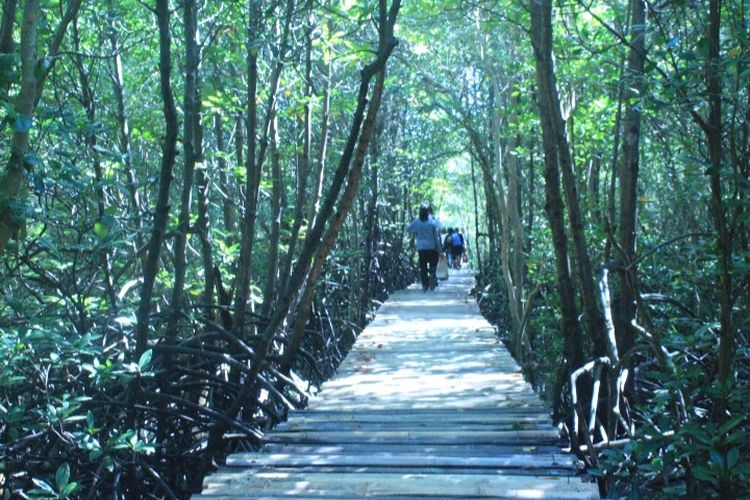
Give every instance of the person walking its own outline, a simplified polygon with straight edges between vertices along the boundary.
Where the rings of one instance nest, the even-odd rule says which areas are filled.
[[[460,228],[456,227],[453,232],[451,238],[451,249],[453,265],[454,269],[460,269],[462,264],[462,260],[464,251],[465,240],[462,233],[460,232]]]
[[[413,220],[407,228],[408,232],[414,235],[416,239],[416,247],[418,251],[420,278],[423,291],[432,290],[437,286],[436,269],[442,245],[436,224],[429,218],[429,211],[427,207],[421,206],[419,213],[419,217]]]
[[[442,249],[447,259],[447,263],[449,268],[453,268],[452,240],[454,230],[452,227],[447,229],[447,235],[444,237]]]

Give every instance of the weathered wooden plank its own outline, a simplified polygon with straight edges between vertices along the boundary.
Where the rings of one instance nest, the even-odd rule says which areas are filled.
[[[423,444],[443,444],[460,443],[464,444],[503,443],[515,443],[524,444],[529,443],[554,444],[560,441],[558,430],[520,430],[498,431],[464,431],[438,432],[426,430],[358,431],[338,431],[298,432],[290,430],[286,432],[270,433],[264,437],[264,442],[275,443],[368,443],[387,442]]]
[[[422,474],[442,475],[449,474],[472,475],[488,475],[540,476],[571,477],[577,472],[573,468],[539,468],[535,469],[519,468],[495,468],[463,467],[447,467],[371,466],[288,466],[275,465],[268,467],[255,467],[259,470],[302,474],[307,473],[323,474],[328,473],[371,474],[392,473],[397,473],[405,475]],[[234,468],[229,467],[220,469],[220,472],[230,473],[251,468],[247,467]]]
[[[307,423],[294,420],[283,425],[277,426],[273,432],[297,431],[313,432],[332,431],[362,431],[366,432],[387,431],[398,429],[407,431],[428,430],[433,432],[468,431],[499,431],[522,430],[555,430],[551,423],[538,421],[528,422],[517,421],[500,423],[494,422],[480,422],[461,423],[444,421],[420,422],[416,421],[401,423],[395,421],[385,422],[346,422],[338,421]]]
[[[313,466],[324,467],[347,466],[352,467],[435,468],[518,469],[564,469],[577,470],[581,463],[570,454],[509,454],[501,456],[447,456],[425,453],[397,454],[381,452],[364,455],[334,454],[307,454],[267,453],[259,452],[257,453],[237,453],[227,459],[227,467],[309,467]]]
[[[310,410],[303,412],[290,412],[288,421],[278,425],[275,429],[282,429],[290,426],[298,428],[304,425],[311,425],[318,422],[329,423],[341,422],[348,423],[373,423],[399,425],[413,422],[422,423],[467,424],[488,425],[518,422],[526,423],[531,422],[550,423],[550,416],[545,412],[539,412],[527,409],[511,410],[504,412],[499,412],[494,409],[479,412],[468,410],[407,410],[387,410],[363,412],[321,411]]]
[[[505,475],[417,474],[384,473],[372,474],[267,472],[246,469],[229,473],[218,473],[208,477],[204,485],[204,494],[232,494],[253,492],[261,495],[288,496],[303,495],[330,498],[346,498],[379,495],[417,495],[446,498],[458,496],[477,498],[599,498],[591,495],[591,488],[576,477]]]
[[[436,396],[419,398],[408,401],[400,401],[394,398],[387,400],[383,398],[375,401],[364,398],[357,400],[335,399],[319,400],[315,402],[314,408],[320,410],[330,410],[337,409],[347,411],[369,411],[381,409],[385,406],[394,409],[409,409],[420,410],[440,407],[442,408],[463,409],[470,408],[476,405],[484,405],[492,402],[497,408],[510,409],[530,409],[540,412],[546,411],[541,402],[518,398],[506,400],[487,392],[475,395],[445,397],[441,398]]]
[[[460,409],[454,409],[436,408],[420,410],[386,409],[374,410],[367,412],[350,412],[334,410],[317,410],[310,408],[302,410],[293,410],[289,412],[289,419],[314,419],[369,420],[382,421],[390,418],[401,419],[477,419],[486,420],[509,418],[537,417],[549,420],[549,413],[546,409],[542,412],[537,412],[533,410],[521,409],[512,411],[508,410],[499,410],[495,407],[485,406]]]
[[[514,454],[533,454],[552,455],[560,453],[560,447],[555,445],[527,444],[514,443],[510,444],[463,444],[421,444],[417,446],[405,443],[381,443],[348,443],[326,444],[302,443],[266,443],[261,451],[268,453],[309,454],[343,454],[354,455],[384,453],[396,455],[410,454],[415,452],[443,456],[473,457],[478,456],[500,456]]]

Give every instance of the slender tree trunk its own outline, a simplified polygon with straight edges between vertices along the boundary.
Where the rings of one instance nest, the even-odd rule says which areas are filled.
[[[277,60],[271,75],[265,113],[265,121],[260,141],[256,140],[257,116],[257,106],[254,97],[257,93],[258,67],[257,51],[252,48],[260,35],[260,27],[256,25],[251,26],[248,36],[248,136],[247,179],[245,209],[242,229],[243,233],[240,251],[240,263],[237,273],[237,284],[234,308],[235,316],[235,327],[237,334],[241,335],[244,329],[244,315],[249,296],[250,284],[252,280],[252,258],[255,239],[255,230],[259,189],[270,130],[270,124],[276,113],[276,96],[286,54],[289,48],[288,42],[295,3],[294,0],[288,0],[283,20],[284,26],[282,31]],[[258,0],[253,0],[251,10],[260,18],[260,5]],[[250,23],[258,23],[258,18]],[[256,155],[256,145],[258,150]]]
[[[474,231],[474,251],[477,261],[477,267],[480,274],[481,275],[483,271],[481,256],[481,248],[479,242],[480,227],[479,224],[479,208],[476,177],[475,166],[475,161],[472,156],[470,159],[471,170],[472,186],[474,209],[474,219],[475,224]]]
[[[118,126],[118,137],[120,153],[123,159],[124,171],[129,198],[130,208],[135,228],[136,255],[140,255],[141,270],[145,268],[146,260],[145,245],[142,228],[141,209],[142,205],[136,176],[134,170],[130,131],[125,98],[125,87],[120,45],[116,28],[114,24],[115,15],[114,8],[114,0],[108,0],[108,36],[111,49],[113,53],[112,83],[116,104],[116,119]]]
[[[305,212],[308,182],[310,176],[311,164],[310,158],[312,131],[312,45],[312,0],[307,0],[305,8],[307,15],[305,30],[305,51],[304,56],[305,78],[305,97],[303,133],[303,149],[298,161],[294,217],[286,256],[284,260],[279,289],[283,291],[286,285],[294,257]],[[311,223],[308,216],[308,228]]]
[[[364,221],[365,238],[363,255],[361,264],[363,279],[363,285],[358,291],[358,298],[356,302],[361,315],[358,319],[360,324],[364,324],[371,307],[374,290],[373,278],[374,274],[374,257],[376,250],[375,246],[378,240],[377,207],[379,192],[379,177],[380,145],[382,130],[382,126],[377,126],[370,148],[369,175],[369,196],[366,207]]]
[[[240,254],[236,278],[234,310],[234,327],[236,332],[240,333],[244,330],[245,314],[249,292],[251,273],[252,248],[255,219],[255,195],[257,131],[257,96],[258,74],[258,51],[257,47],[261,34],[261,8],[259,0],[248,0],[248,13],[250,17],[247,38],[247,100],[246,119],[247,143],[247,155],[245,164],[246,174],[244,209],[241,225],[241,233]],[[258,183],[261,175],[257,175]]]
[[[167,336],[172,342],[176,337],[179,320],[183,313],[183,299],[187,268],[187,263],[185,254],[192,210],[192,198],[195,168],[198,158],[196,154],[196,140],[200,138],[196,132],[199,127],[200,113],[199,79],[200,63],[200,53],[197,28],[197,6],[195,0],[183,0],[183,14],[185,53],[185,83],[183,105],[184,112],[183,125],[183,164],[182,189],[178,222],[174,245],[174,283],[172,291],[170,319],[167,328]]]
[[[224,125],[221,113],[214,114],[214,135],[217,150],[220,154],[217,157],[218,179],[222,202],[222,211],[224,230],[229,236],[234,232],[235,222],[235,214],[234,207],[236,202],[233,198],[232,194],[233,190],[230,186],[228,171],[229,167],[226,158],[224,155],[226,147],[224,132]],[[242,127],[238,127],[239,131]]]
[[[202,296],[205,318],[211,318],[214,299],[214,279],[213,248],[211,242],[210,211],[209,203],[210,191],[208,172],[208,166],[205,160],[203,147],[204,129],[203,125],[201,84],[202,80],[202,73],[200,51],[200,35],[198,31],[198,5],[190,9],[191,35],[185,38],[193,45],[190,52],[192,58],[196,53],[198,57],[192,67],[194,74],[194,92],[190,92],[193,101],[191,111],[194,115],[192,122],[192,146],[195,168],[197,203],[198,212],[195,228],[195,233],[201,242],[201,255],[203,270],[204,289]],[[224,164],[223,172],[226,173],[226,160],[219,155]]]
[[[732,315],[733,301],[733,291],[732,276],[733,270],[732,231],[728,222],[722,191],[723,135],[722,110],[722,60],[720,50],[722,0],[709,0],[708,53],[705,72],[708,95],[709,112],[708,121],[704,130],[707,137],[710,165],[708,170],[711,194],[711,211],[717,231],[717,246],[720,282],[719,302],[720,306],[720,328],[718,362],[718,381],[722,387],[715,399],[713,413],[714,419],[720,424],[727,420],[728,392],[735,377],[734,364],[736,353],[736,334]],[[721,475],[718,486],[719,498],[735,498],[735,494],[732,477],[726,473]],[[729,445],[724,445],[720,451],[724,454],[728,453]]]
[[[67,33],[67,29],[71,22],[76,19],[83,0],[71,0],[67,5],[62,18],[51,37],[47,52],[46,57],[50,64],[42,68],[38,75],[36,83],[36,88],[35,105],[41,99],[47,76],[52,72],[59,55],[60,49]]]
[[[74,58],[74,63],[78,72],[81,91],[81,103],[84,108],[89,123],[94,124],[96,119],[96,108],[95,97],[91,86],[89,74],[86,70],[80,48],[80,37],[77,24],[77,20],[73,20],[72,25],[73,38],[76,51]],[[88,146],[92,161],[94,173],[96,206],[97,206],[97,219],[98,223],[104,223],[105,211],[105,198],[103,172],[99,154],[96,150],[97,144],[97,137],[92,126],[85,131],[85,142]],[[112,262],[109,250],[105,247],[99,250],[100,256],[100,262],[105,275],[105,284],[110,305],[113,311],[117,311],[117,296],[114,285]]]
[[[551,126],[558,152],[557,154],[559,169],[562,174],[562,181],[568,213],[572,239],[580,278],[581,293],[589,338],[596,356],[606,354],[603,318],[599,309],[594,279],[586,242],[584,224],[580,209],[572,158],[560,104],[552,55],[551,4],[549,0],[541,0],[542,8],[534,7],[538,15],[543,15],[544,31],[543,40],[538,37],[536,45],[543,43],[544,54],[537,54],[537,82],[539,89],[539,101],[543,113],[549,114],[546,125]],[[535,55],[541,49],[535,47]],[[537,0],[531,0],[534,5]]]
[[[721,172],[723,156],[722,136],[723,132],[722,114],[722,82],[720,44],[721,0],[710,0],[709,24],[707,36],[709,44],[708,57],[706,64],[706,78],[708,94],[709,114],[706,130],[710,163],[709,172],[711,195],[711,211],[717,231],[717,241],[720,281],[720,332],[718,366],[718,378],[720,383],[726,386],[734,378],[733,371],[735,352],[735,333],[732,315],[733,299],[732,278],[732,236],[726,215],[726,208],[723,201]],[[732,498],[731,480],[720,482],[720,497]],[[722,400],[717,405],[718,409],[715,413],[721,422],[726,418],[722,411],[726,406],[726,401]]]
[[[323,192],[323,186],[329,131],[331,87],[331,64],[329,63],[325,68],[323,76],[324,84],[323,107],[321,113],[321,125],[319,143],[319,148],[317,157],[315,174],[313,178],[311,196],[308,209],[308,220],[310,225],[313,225],[320,209],[319,203]]]
[[[538,101],[542,131],[545,166],[544,170],[546,203],[545,210],[550,226],[555,255],[558,290],[560,300],[562,329],[565,340],[563,349],[567,366],[566,380],[569,376],[572,368],[582,366],[584,361],[581,335],[575,299],[575,290],[569,267],[567,240],[565,229],[563,201],[560,190],[560,176],[558,162],[558,153],[556,115],[551,108],[551,95],[557,93],[551,76],[554,70],[552,52],[551,0],[529,0],[531,15],[531,35],[535,58],[538,92]],[[556,391],[555,411],[559,413],[561,402],[560,391]]]
[[[246,126],[249,127],[246,123],[242,114],[237,114],[235,122],[234,144],[237,169],[245,165],[245,136]],[[244,206],[246,197],[244,187],[239,190],[239,198],[238,205]],[[235,233],[236,222],[231,228],[226,229],[232,233]],[[240,217],[238,222],[241,227],[244,218]]]
[[[159,266],[160,256],[169,214],[169,198],[177,147],[178,124],[176,107],[170,81],[172,66],[171,56],[170,15],[169,0],[156,0],[156,12],[159,34],[159,54],[160,86],[166,127],[162,151],[158,194],[154,212],[153,226],[148,246],[148,253],[143,275],[143,282],[137,315],[135,359],[137,359],[146,351],[148,343],[149,319],[155,281]]]
[[[197,202],[198,214],[195,231],[201,242],[201,253],[203,268],[204,289],[202,297],[202,302],[204,306],[204,316],[208,318],[212,317],[212,308],[214,304],[214,276],[213,249],[211,241],[210,200],[210,188],[206,162],[203,156],[202,141],[197,139],[203,135],[199,133],[196,138],[196,156],[202,160],[196,166]]]
[[[534,224],[536,206],[535,199],[535,194],[536,174],[535,169],[536,143],[536,138],[535,136],[531,138],[531,142],[529,150],[528,175],[527,211],[526,230],[526,236],[524,246],[526,254],[530,254],[532,247],[532,235]]]
[[[620,165],[619,159],[622,118],[622,109],[624,102],[624,91],[625,59],[623,58],[619,63],[619,75],[616,93],[617,104],[613,136],[613,143],[611,169],[607,203],[607,215],[606,224],[608,229],[615,230],[614,226],[617,220],[617,182]],[[605,251],[605,260],[610,261],[610,249],[611,243],[608,239]],[[634,2],[628,2],[628,19],[631,15],[631,9]]]
[[[646,7],[644,0],[633,0],[631,6],[631,31],[630,50],[624,85],[625,91],[624,100],[626,107],[624,119],[623,163],[620,168],[620,203],[619,244],[623,254],[624,265],[630,269],[622,273],[623,283],[620,292],[620,300],[619,321],[615,322],[618,338],[620,342],[619,351],[625,356],[635,345],[636,330],[631,326],[636,317],[637,293],[636,270],[629,265],[637,259],[636,247],[637,205],[641,128],[640,104],[639,99],[643,91],[643,73],[645,58]]]
[[[492,270],[500,267],[500,259],[502,243],[499,236],[500,232],[498,226],[500,218],[500,210],[498,206],[497,197],[493,180],[487,169],[482,167],[484,193],[488,224],[488,264]],[[479,161],[480,165],[483,163]]]
[[[500,86],[495,76],[491,74],[491,80],[495,104],[492,109],[491,114],[493,157],[495,165],[493,178],[494,192],[497,197],[496,207],[499,211],[500,238],[501,242],[500,251],[500,263],[508,300],[508,309],[511,318],[512,342],[513,354],[517,355],[521,352],[520,347],[517,343],[520,338],[521,312],[519,308],[519,301],[516,284],[513,280],[514,272],[511,262],[511,253],[514,235],[511,234],[510,215],[512,208],[506,194],[505,181],[508,177],[509,167],[503,155],[500,132],[501,127],[499,110]]]
[[[10,155],[5,167],[5,175],[0,177],[0,198],[8,201],[0,211],[0,256],[4,253],[8,241],[12,238],[16,238],[22,227],[20,215],[14,212],[13,205],[23,203],[26,191],[24,187],[25,162],[29,141],[29,132],[33,124],[33,115],[37,84],[35,73],[37,58],[37,24],[40,8],[40,0],[25,0],[21,29],[20,51],[21,63],[21,83],[15,106],[16,120],[10,146]]]
[[[17,0],[4,0],[3,5],[2,20],[0,24],[0,54],[8,54],[12,53],[14,48],[13,35],[17,6]]]
[[[275,299],[275,292],[277,288],[277,278],[279,267],[279,253],[282,207],[283,176],[280,164],[279,141],[277,126],[277,121],[274,117],[271,126],[271,167],[272,185],[271,208],[271,229],[268,241],[268,252],[267,269],[263,294],[263,303],[261,309],[261,316],[265,318],[269,315]]]

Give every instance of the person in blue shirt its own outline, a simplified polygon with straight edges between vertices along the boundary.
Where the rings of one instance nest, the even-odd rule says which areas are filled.
[[[436,224],[430,217],[428,207],[423,206],[420,209],[418,218],[411,222],[407,229],[409,233],[413,234],[416,239],[416,247],[418,251],[420,276],[423,291],[432,290],[437,286],[436,269],[442,245]]]

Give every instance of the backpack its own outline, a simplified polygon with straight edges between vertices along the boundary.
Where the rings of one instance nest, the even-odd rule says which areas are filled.
[[[455,234],[454,232],[451,238],[451,242],[452,246],[457,248],[463,246],[463,239],[460,234],[456,232]]]

